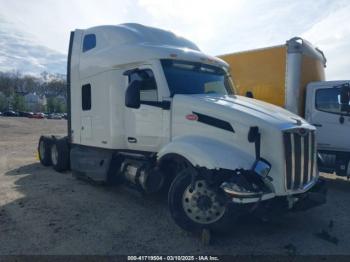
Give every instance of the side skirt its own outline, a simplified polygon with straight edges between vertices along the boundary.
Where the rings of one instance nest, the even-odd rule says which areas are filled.
[[[119,167],[114,167],[115,163],[122,163],[119,161],[115,161],[118,156],[120,156],[131,159],[149,159],[154,153],[150,152],[136,151],[100,148],[75,144],[71,144],[70,151],[70,162],[72,171],[85,176],[89,179],[94,181],[98,183],[104,183],[109,181],[110,177],[116,175],[119,170]],[[110,172],[113,171],[113,174]]]

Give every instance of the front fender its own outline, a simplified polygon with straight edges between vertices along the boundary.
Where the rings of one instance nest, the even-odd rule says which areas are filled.
[[[254,162],[255,157],[244,152],[237,148],[217,140],[205,137],[195,136],[183,136],[174,139],[174,140],[161,149],[157,155],[157,159],[160,160],[164,156],[168,154],[177,154],[186,158],[193,166],[202,167],[209,169],[220,169],[220,168],[233,170],[239,168],[250,169]]]

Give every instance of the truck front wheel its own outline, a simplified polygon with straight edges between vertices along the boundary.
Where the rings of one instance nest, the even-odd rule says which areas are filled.
[[[209,229],[217,233],[229,232],[234,221],[234,214],[225,200],[219,193],[209,187],[204,179],[199,178],[194,181],[194,187],[191,184],[193,168],[187,168],[179,173],[174,180],[171,185],[168,196],[168,203],[171,215],[178,225],[185,230],[195,232],[204,229]]]

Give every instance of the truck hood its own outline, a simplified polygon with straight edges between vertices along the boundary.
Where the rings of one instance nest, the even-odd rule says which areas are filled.
[[[253,117],[258,125],[258,122],[277,126],[280,129],[285,129],[297,126],[308,126],[312,128],[304,119],[280,107],[254,99],[236,95],[204,95],[176,95],[180,100],[185,99],[187,105],[193,106],[193,112],[204,113],[224,119],[228,121],[232,120],[233,121],[246,122],[244,119],[252,121]]]

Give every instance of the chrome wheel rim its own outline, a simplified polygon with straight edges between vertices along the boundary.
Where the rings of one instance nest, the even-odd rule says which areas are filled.
[[[45,146],[43,141],[42,140],[39,144],[39,155],[42,160],[45,156]]]
[[[51,150],[51,159],[53,164],[56,165],[57,165],[58,159],[58,154],[57,147],[54,143],[54,145],[52,145]]]
[[[224,204],[218,201],[217,193],[208,187],[204,179],[196,181],[193,190],[190,184],[184,192],[182,202],[184,210],[187,216],[193,221],[200,224],[209,224],[213,223],[217,221],[225,214],[226,208]]]

